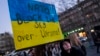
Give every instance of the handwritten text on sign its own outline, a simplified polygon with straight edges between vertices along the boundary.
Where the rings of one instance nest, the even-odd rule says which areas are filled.
[[[59,24],[57,15],[55,11],[55,9],[53,5],[43,3],[29,0],[27,2],[27,0],[23,2],[23,3],[22,5],[22,0],[18,1],[19,0],[12,0],[14,1],[8,0],[9,7],[11,19],[12,21],[12,25],[14,34],[14,38],[16,50],[17,50],[30,47],[35,46],[42,44],[45,44],[46,43],[55,41],[63,39],[63,38]],[[13,2],[16,2],[14,6],[14,4],[12,5]]]

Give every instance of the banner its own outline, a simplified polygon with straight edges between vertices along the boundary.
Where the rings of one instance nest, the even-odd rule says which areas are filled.
[[[63,37],[60,27],[58,19],[54,5],[44,3],[31,0],[8,0],[9,9],[10,13],[11,21],[13,30],[14,38],[15,46],[16,50],[18,50],[31,47],[39,45],[44,44],[55,41],[63,39]]]

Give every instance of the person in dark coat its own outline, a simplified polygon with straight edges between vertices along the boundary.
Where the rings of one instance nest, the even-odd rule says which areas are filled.
[[[68,39],[63,40],[60,44],[60,47],[62,51],[61,54],[61,56],[84,56],[83,52],[80,50],[73,47],[71,47],[70,40]]]
[[[86,49],[85,47],[79,39],[78,33],[71,33],[68,38],[70,39],[71,46],[80,50],[84,53],[84,56],[88,55],[87,54]]]
[[[97,47],[97,53],[100,53],[99,48],[100,50],[100,30],[94,30],[97,32],[92,33],[93,38],[95,46]]]

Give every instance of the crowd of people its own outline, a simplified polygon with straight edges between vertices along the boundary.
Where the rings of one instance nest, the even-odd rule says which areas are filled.
[[[50,43],[43,45],[38,46],[30,49],[27,50],[29,51],[23,51],[17,52],[17,54],[15,56],[87,56],[86,48],[85,47],[82,42],[81,42],[77,33],[71,33],[70,35],[66,36],[65,35],[66,39],[51,43]],[[94,31],[92,34],[91,32],[92,38],[93,36],[94,45],[97,46],[97,53],[99,53],[100,51],[99,52],[100,45],[99,41],[100,43],[100,39],[98,40],[97,41],[98,35],[97,37],[98,33],[97,35]],[[15,55],[11,55],[13,56]]]
[[[47,45],[37,46],[39,47],[29,49],[29,51],[27,53],[23,52],[23,55],[19,54],[16,56],[86,56],[87,54],[85,46],[82,44],[78,37],[78,34],[77,33],[74,33],[70,34],[68,37],[67,35],[67,39],[66,39],[52,43],[46,44]],[[65,35],[65,37],[66,37],[66,36]]]
[[[77,33],[71,33],[70,35],[66,36],[65,35],[66,39],[51,43],[49,43],[44,45],[38,46],[34,48],[32,48],[27,51],[23,51],[17,52],[18,53],[14,56],[87,56],[86,48],[85,47],[82,42],[81,42]],[[99,52],[98,47],[97,48],[97,52]],[[95,35],[94,37],[96,37]],[[97,46],[97,43],[96,44]]]

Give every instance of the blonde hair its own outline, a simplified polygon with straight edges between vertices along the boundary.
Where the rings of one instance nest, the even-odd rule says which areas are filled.
[[[78,37],[78,34],[76,33],[71,33],[68,38],[69,38],[72,46],[76,46],[80,47],[82,44]]]

